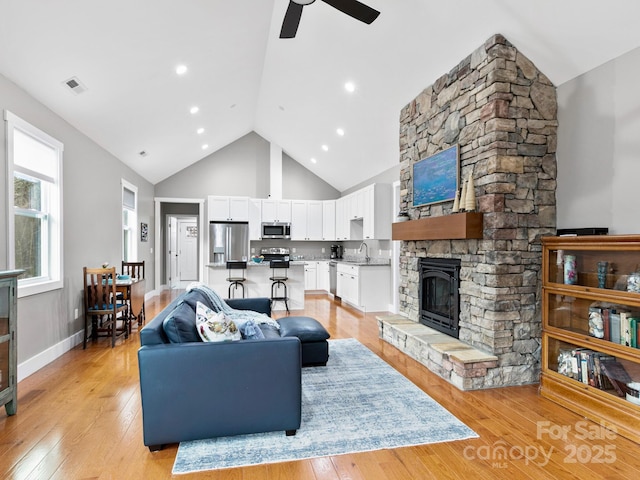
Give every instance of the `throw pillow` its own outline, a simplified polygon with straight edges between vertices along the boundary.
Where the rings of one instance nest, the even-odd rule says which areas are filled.
[[[241,336],[240,332],[234,322],[225,316],[223,312],[216,313],[201,302],[197,302],[196,317],[196,325],[198,333],[204,342],[220,342],[240,340]]]
[[[163,328],[171,344],[172,343],[181,343],[200,342],[201,339],[196,330],[196,315],[194,310],[185,302],[180,302],[170,314],[163,320]]]

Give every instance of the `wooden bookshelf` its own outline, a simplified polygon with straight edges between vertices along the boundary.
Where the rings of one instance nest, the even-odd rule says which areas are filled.
[[[457,239],[483,239],[483,214],[479,212],[465,212],[443,216],[433,217],[394,223],[392,225],[392,240],[434,240]]]
[[[632,321],[640,319],[640,293],[628,284],[629,276],[638,270],[640,263],[640,235],[612,236],[543,237],[542,359],[540,395],[554,401],[581,415],[612,429],[620,435],[640,444],[640,399],[630,384],[640,382],[640,346]],[[570,255],[575,258],[576,274],[572,283],[568,283],[563,271],[565,259]],[[597,263],[606,261],[610,265],[602,283],[598,282]],[[623,317],[630,321],[625,328]],[[612,361],[617,368],[609,368]],[[626,327],[628,335],[623,335]]]

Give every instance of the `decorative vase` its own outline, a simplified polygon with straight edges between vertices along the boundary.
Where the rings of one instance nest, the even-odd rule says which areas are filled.
[[[459,211],[465,211],[465,202],[464,200],[466,197],[467,186],[466,181],[463,181],[462,189],[461,191],[459,205]]]
[[[407,212],[400,212],[397,216],[396,218],[396,222],[403,222],[409,220],[409,216]]]
[[[608,269],[608,262],[604,261],[599,261],[601,262],[597,262],[597,270],[598,284],[598,288],[606,288],[606,277]]]
[[[460,191],[456,190],[453,207],[452,208],[452,213],[457,213],[459,210],[459,192]]]
[[[570,285],[576,284],[577,280],[576,259],[575,255],[564,255],[564,283]]]
[[[476,204],[475,189],[474,182],[472,174],[469,174],[469,176],[466,187],[466,195],[464,198],[465,211],[469,212],[474,212],[476,209]]]

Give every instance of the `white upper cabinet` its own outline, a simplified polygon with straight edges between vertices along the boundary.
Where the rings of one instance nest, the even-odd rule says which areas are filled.
[[[322,202],[322,229],[323,227],[322,239],[326,241],[332,241],[336,240],[336,200],[326,200]]]
[[[273,223],[275,222],[280,223],[291,223],[291,200],[284,200],[262,199],[262,222]]]
[[[363,211],[364,211],[362,228],[363,236],[363,240],[372,239],[390,239],[393,219],[392,204],[392,192],[391,185],[387,184],[373,184],[363,189]]]
[[[291,240],[322,240],[323,231],[323,206],[321,201],[295,200],[291,202]]]
[[[262,220],[261,210],[262,204],[262,200],[260,199],[251,198],[249,201],[249,230],[250,240],[262,240],[262,230],[261,226]]]
[[[208,217],[209,221],[249,221],[249,197],[208,196]]]

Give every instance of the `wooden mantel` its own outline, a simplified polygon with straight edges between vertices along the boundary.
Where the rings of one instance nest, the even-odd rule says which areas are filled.
[[[457,239],[483,239],[483,214],[480,212],[463,212],[443,216],[433,217],[394,223],[392,225],[392,240],[434,240]]]

